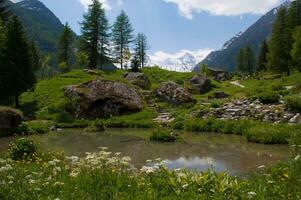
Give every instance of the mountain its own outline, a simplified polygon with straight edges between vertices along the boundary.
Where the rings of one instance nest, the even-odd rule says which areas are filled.
[[[63,24],[60,21],[44,4],[37,0],[24,0],[22,1],[14,1],[17,3],[9,2],[10,9],[13,13],[18,16],[21,21],[22,22],[26,32],[30,38],[34,41],[42,52],[47,53],[55,53],[57,44],[57,39],[59,35],[63,28]]]
[[[192,71],[194,67],[200,60],[196,60],[198,59],[192,54],[188,52],[184,52],[173,56],[169,56],[164,59],[159,60],[161,61],[156,61],[151,59],[149,64],[152,66],[153,65],[157,65],[161,67],[162,68],[173,71],[178,71],[183,72]]]
[[[259,50],[262,42],[269,37],[272,31],[273,24],[279,7],[273,9],[264,15],[254,24],[250,27],[244,32],[238,34],[227,42],[225,44],[221,50],[211,52],[201,63],[203,63],[214,69],[221,69],[227,71],[234,71],[236,66],[236,57],[240,49],[246,46],[250,46],[257,55],[259,54]],[[282,5],[288,6],[291,2],[289,0]]]

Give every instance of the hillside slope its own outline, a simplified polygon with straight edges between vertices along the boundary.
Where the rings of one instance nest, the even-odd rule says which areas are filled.
[[[206,64],[212,68],[216,69],[220,69],[228,71],[234,71],[236,63],[236,56],[241,48],[245,46],[250,46],[257,56],[259,52],[260,46],[264,39],[267,39],[271,33],[273,25],[276,15],[278,8],[274,8],[263,16],[255,23],[244,32],[237,35],[231,39],[227,42],[225,44],[221,50],[211,52],[202,62],[202,63]],[[282,4],[289,6],[289,1]]]

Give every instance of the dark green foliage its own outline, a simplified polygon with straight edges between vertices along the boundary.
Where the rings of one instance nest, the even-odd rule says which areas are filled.
[[[287,107],[288,108],[293,111],[301,112],[301,97],[299,95],[295,95],[293,96],[289,96],[285,98],[285,104]]]
[[[73,48],[74,38],[73,33],[68,23],[66,23],[62,32],[59,38],[58,45],[58,59],[59,63],[66,63],[67,67],[71,65],[71,60],[74,53],[73,50],[74,46]]]
[[[108,54],[109,36],[108,31],[109,27],[108,22],[105,15],[105,11],[101,3],[97,0],[93,0],[92,4],[89,6],[88,13],[84,16],[84,20],[81,25],[82,36],[81,40],[82,42],[83,50],[87,53],[88,57],[89,64],[89,68],[95,69],[99,63],[101,67],[107,62],[108,58]]]
[[[6,39],[4,43],[3,58],[3,62],[0,63],[0,72],[1,70],[0,79],[0,91],[2,98],[11,97],[11,96],[15,97],[15,105],[19,107],[19,95],[33,86],[35,82],[34,68],[27,39],[26,38],[24,33],[23,28],[17,17],[12,17],[7,26]]]
[[[300,137],[301,132],[300,131],[300,126],[293,126],[281,124],[277,125],[264,123],[260,122],[239,120],[237,121],[228,120],[208,119],[190,119],[192,118],[186,120],[184,125],[184,129],[189,131],[206,132],[213,132],[229,134],[234,134],[241,135],[245,136],[248,140],[252,142],[256,142],[266,144],[288,144],[289,140],[297,133]]]
[[[295,30],[293,34],[293,41],[294,41],[291,53],[292,58],[292,62],[293,62],[295,68],[297,68],[300,72],[301,70],[301,26],[298,26]]]
[[[22,138],[15,141],[15,142],[10,145],[9,152],[9,157],[13,160],[32,160],[37,152],[37,148],[33,141],[29,139]]]
[[[237,70],[244,74],[251,74],[255,72],[255,59],[254,54],[252,50],[249,46],[242,48],[238,54],[237,59]]]
[[[267,56],[269,51],[267,42],[265,39],[262,43],[260,50],[260,51],[257,63],[257,67],[256,71],[258,72],[262,71],[266,71],[267,69]]]
[[[133,30],[129,18],[123,10],[120,15],[117,18],[113,26],[112,31],[112,41],[114,44],[114,51],[116,62],[120,63],[121,67],[121,69],[123,69],[125,56],[125,51],[129,48],[129,44],[133,41],[133,34],[132,36]]]
[[[279,103],[280,97],[279,93],[277,92],[270,91],[266,91],[261,93],[260,93],[257,95],[256,96],[260,101],[261,102],[264,104],[268,104]]]
[[[153,129],[151,136],[150,137],[151,142],[152,141],[156,141],[167,142],[174,142],[178,140],[179,139],[177,134],[173,132],[173,130],[168,128],[160,127]]]
[[[35,43],[32,41],[30,41],[28,45],[29,45],[29,53],[32,64],[32,67],[35,72],[41,69],[42,64],[41,61],[39,52],[36,47]]]
[[[283,6],[279,8],[275,22],[274,21],[273,29],[269,43],[268,65],[269,70],[282,73],[285,72],[289,75],[290,73],[289,65],[290,63],[290,47],[288,41],[290,36],[287,30],[287,8]]]
[[[147,61],[147,55],[146,51],[150,48],[147,42],[147,38],[143,33],[139,33],[135,41],[134,56],[136,61],[137,59],[138,63],[138,64],[140,68],[144,68],[145,65]]]
[[[6,21],[8,18],[10,14],[9,9],[7,4],[7,0],[0,0],[0,20]]]

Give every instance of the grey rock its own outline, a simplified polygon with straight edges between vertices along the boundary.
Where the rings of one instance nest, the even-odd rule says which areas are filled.
[[[1,130],[11,129],[16,127],[20,125],[24,119],[23,116],[22,112],[18,110],[8,107],[4,107],[0,106],[0,130],[3,129]]]
[[[211,84],[211,80],[209,79],[205,76],[201,74],[198,74],[196,75],[188,81],[188,89],[191,93],[198,94],[204,94],[209,91],[210,91],[212,86]]]
[[[135,85],[141,88],[146,90],[150,88],[151,84],[150,80],[148,78],[145,74],[137,72],[129,72],[124,75],[124,78],[128,80],[128,81],[134,85]]]
[[[77,104],[76,116],[79,118],[89,118],[93,119],[98,118],[104,118],[112,116],[120,115],[126,113],[136,112],[142,110],[143,106],[143,102],[140,93],[136,89],[129,86],[125,84],[113,81],[103,80],[93,80],[78,86],[70,86],[65,89],[65,95],[70,98],[75,100]]]
[[[156,91],[157,96],[164,100],[169,102],[172,103],[179,104],[190,103],[194,103],[195,101],[191,93],[187,92],[184,88],[179,86],[174,82],[173,82],[169,81],[171,82],[166,82],[162,83]]]

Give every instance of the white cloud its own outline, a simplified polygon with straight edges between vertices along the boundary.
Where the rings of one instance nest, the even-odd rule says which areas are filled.
[[[201,62],[212,50],[213,49],[202,49],[195,51],[185,50],[185,49],[175,53],[169,53],[162,51],[158,51],[154,53],[149,56],[150,60],[150,65],[157,65],[161,67],[169,70],[178,71],[191,71],[197,63]]]
[[[110,4],[109,4],[108,0],[100,0],[100,1],[103,5],[103,6],[106,10],[110,10],[111,8]],[[92,3],[92,0],[79,0],[82,5],[87,9],[90,4]]]
[[[262,14],[266,12],[279,4],[280,4],[281,0],[162,0],[169,3],[174,3],[178,6],[180,14],[185,17],[189,19],[193,19],[193,13],[196,12],[204,12],[202,11],[208,12],[213,15],[237,16],[245,14]]]

